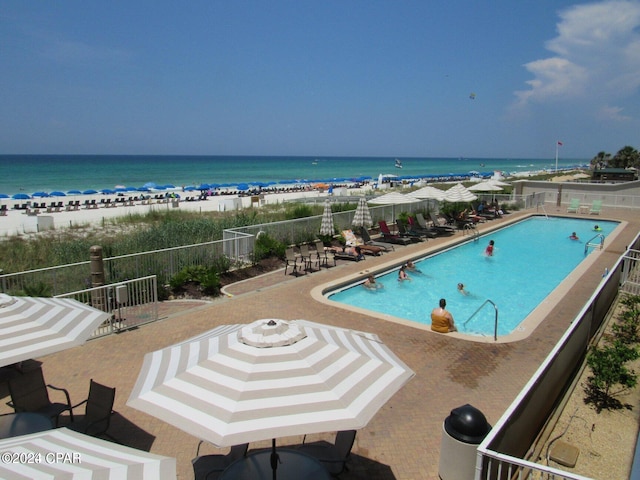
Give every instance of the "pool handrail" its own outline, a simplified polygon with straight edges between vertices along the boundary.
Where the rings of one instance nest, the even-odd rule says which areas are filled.
[[[599,249],[602,250],[604,246],[604,242],[605,238],[603,234],[597,234],[592,238],[588,241],[585,244],[584,254],[586,255],[589,247],[594,247],[599,246]],[[597,238],[601,239],[600,240],[599,244],[597,243],[593,243],[591,242]]]
[[[491,300],[487,298],[481,305],[463,324],[466,328],[467,323],[488,303],[489,303],[494,307],[495,313],[494,337],[494,341],[497,341],[498,318],[498,308],[496,304]]]

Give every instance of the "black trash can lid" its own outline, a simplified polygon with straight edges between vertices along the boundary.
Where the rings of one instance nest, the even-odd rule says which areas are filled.
[[[444,424],[445,431],[454,438],[465,443],[480,444],[491,428],[482,412],[468,404],[452,409],[450,416],[445,419]]]

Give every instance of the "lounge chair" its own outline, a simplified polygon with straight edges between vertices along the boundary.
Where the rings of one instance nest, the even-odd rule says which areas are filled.
[[[409,238],[413,243],[423,242],[426,238],[425,236],[413,231],[408,230],[404,223],[400,220],[396,220],[396,225],[398,229],[398,235],[404,238]]]
[[[356,430],[350,430],[337,432],[334,443],[320,442],[304,443],[305,438],[302,445],[298,447],[299,451],[307,454],[315,458],[321,462],[333,476],[337,476],[346,469],[346,462],[348,461],[356,436]]]
[[[580,200],[577,198],[572,198],[569,206],[567,209],[567,213],[578,213],[580,206]]]
[[[380,229],[382,236],[381,240],[385,242],[402,245],[407,245],[413,241],[409,238],[403,237],[397,234],[393,234],[390,230],[386,222],[387,221],[380,220],[379,223]]]
[[[372,240],[367,229],[365,228],[361,228],[360,233],[364,243],[367,245],[371,245],[379,247],[385,252],[394,251],[394,246]]]
[[[455,233],[455,228],[450,225],[441,224],[438,219],[434,213],[430,212],[430,218],[432,222],[431,228],[439,235],[450,235]],[[424,228],[428,228],[426,221],[424,217],[421,213],[416,213],[416,219],[419,225]]]
[[[114,387],[109,387],[96,382],[91,378],[89,391],[87,399],[73,406],[72,409],[85,405],[85,416],[79,420],[76,415],[74,421],[67,427],[78,432],[98,437],[105,436],[112,438],[107,432],[110,425],[110,421],[114,412],[113,408],[116,390]]]
[[[248,443],[232,446],[228,455],[213,454],[200,456],[199,451],[202,441],[200,441],[197,449],[196,458],[192,459],[192,464],[194,472],[194,476],[195,480],[216,480],[228,466],[235,461],[245,456],[247,452],[249,444]]]
[[[366,245],[364,241],[356,236],[354,232],[350,230],[344,230],[341,232],[346,241],[346,244],[350,246],[359,246],[363,253],[372,255],[379,256],[383,250],[381,247],[373,245]]]
[[[54,420],[57,427],[58,420],[61,413],[68,411],[70,416],[71,421],[73,421],[73,413],[69,394],[66,389],[45,384],[42,368],[37,368],[26,372],[9,380],[8,384],[11,400],[8,405],[14,408],[16,413],[23,412],[33,412],[42,414]],[[49,397],[48,388],[58,391],[63,392],[65,396],[65,403],[52,402]]]
[[[409,216],[408,219],[408,231],[416,233],[424,236],[428,238],[435,238],[438,236],[438,232],[434,229],[428,226],[424,226],[420,225],[416,218]]]
[[[601,211],[602,207],[602,200],[593,200],[591,208],[589,212],[590,214],[594,214],[599,215]]]
[[[333,253],[335,259],[343,260],[356,261],[360,261],[365,259],[364,254],[363,255],[360,245],[355,247],[345,247],[342,251],[338,250],[334,250]]]

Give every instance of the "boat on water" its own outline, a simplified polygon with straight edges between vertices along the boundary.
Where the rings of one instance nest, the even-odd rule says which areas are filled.
[[[402,163],[400,160],[396,158],[395,161],[395,167],[401,169],[403,168]]]

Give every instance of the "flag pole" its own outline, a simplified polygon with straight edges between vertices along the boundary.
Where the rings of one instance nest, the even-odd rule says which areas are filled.
[[[555,150],[555,171],[557,174],[558,170],[558,151],[559,143],[560,142],[556,141]]]

